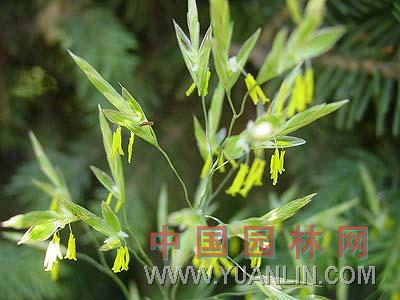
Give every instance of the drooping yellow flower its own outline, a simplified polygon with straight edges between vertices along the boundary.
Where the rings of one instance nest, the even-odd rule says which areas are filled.
[[[112,151],[111,156],[113,156],[117,153],[120,155],[124,155],[124,152],[122,148],[122,142],[121,127],[118,127],[114,133],[113,132],[112,145]]]
[[[236,169],[238,167],[238,163],[234,160],[230,160],[229,163],[231,164],[232,168]]]
[[[266,161],[262,159],[259,159],[258,162],[258,167],[254,176],[255,178],[254,182],[254,186],[260,186],[264,183],[262,181],[265,168],[266,164]]]
[[[304,75],[301,74],[296,77],[294,88],[290,99],[288,107],[287,114],[290,117],[296,113],[296,112],[300,112],[306,109],[307,105],[311,103],[313,99],[314,95],[314,75],[313,70],[310,68],[306,70]]]
[[[71,231],[69,235],[69,237],[67,250],[66,254],[64,258],[77,261],[76,254],[76,247],[75,238]]]
[[[132,132],[131,131],[128,147],[128,163],[131,163],[133,150],[133,146],[135,138],[135,134]]]
[[[278,174],[282,174],[285,171],[284,166],[284,159],[285,151],[282,150],[280,154],[279,155],[279,151],[276,147],[275,152],[271,157],[270,166],[270,170],[271,178],[273,181],[273,185],[276,185],[278,177]]]
[[[50,272],[51,279],[54,281],[57,281],[59,276],[59,267],[60,263],[57,261],[56,261],[53,266]]]
[[[257,105],[260,100],[261,100],[263,104],[264,104],[270,100],[266,97],[266,96],[261,88],[257,83],[253,76],[249,73],[248,73],[245,78],[245,83],[250,96],[254,104]]]
[[[247,197],[248,193],[251,189],[253,186],[257,186],[262,185],[262,178],[266,163],[263,159],[256,158],[253,163],[248,174],[244,183],[243,186],[239,192],[243,197]]]
[[[287,114],[290,117],[296,113],[304,110],[306,106],[306,93],[304,76],[301,74],[296,77],[294,88],[291,95],[288,107]]]
[[[210,155],[206,160],[202,168],[200,176],[201,178],[205,178],[207,175],[211,167],[212,159]]]
[[[57,259],[63,259],[63,256],[61,252],[60,245],[60,238],[59,238],[57,233],[55,233],[54,232],[52,241],[50,241],[48,247],[46,251],[44,263],[45,271],[51,271],[53,267],[53,266],[57,261]]]
[[[128,270],[129,268],[128,269],[130,258],[129,251],[127,247],[120,247],[117,249],[117,253],[112,270],[115,273],[121,272],[123,270]]]
[[[240,164],[240,167],[238,172],[232,184],[226,191],[226,193],[232,195],[232,196],[236,196],[237,193],[239,193],[241,188],[248,173],[249,169],[249,167],[245,164]]]
[[[129,269],[129,265],[130,257],[129,251],[127,247],[124,247],[124,262],[122,266],[122,269],[126,271]]]
[[[210,257],[198,258],[196,254],[195,254],[192,260],[192,265],[199,269],[201,269],[200,268],[206,271],[207,276],[211,276],[213,273],[216,278],[220,278],[222,275],[221,268],[224,268],[224,273],[228,271],[230,271],[230,273],[233,277],[235,275],[235,271],[234,266],[229,260],[223,257]]]
[[[260,268],[262,262],[262,258],[260,257],[253,257],[252,259],[251,257],[251,261],[250,264],[252,268],[256,268],[254,267]]]

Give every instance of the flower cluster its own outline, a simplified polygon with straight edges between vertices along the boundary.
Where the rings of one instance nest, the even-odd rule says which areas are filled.
[[[122,148],[122,139],[121,126],[120,128],[119,126],[113,134],[112,143],[111,156],[113,156],[116,154],[123,155],[125,154]],[[135,138],[135,134],[131,131],[128,146],[128,162],[131,163],[133,150],[133,146]]]
[[[62,260],[63,257],[60,246],[60,238],[57,232],[53,234],[53,237],[51,241],[50,241],[46,251],[44,263],[45,271],[53,271],[54,266],[58,263],[58,260]],[[73,236],[72,231],[69,236],[67,252],[64,258],[77,261],[76,254],[76,247],[74,235]]]
[[[117,250],[117,254],[115,259],[114,264],[112,268],[113,272],[116,273],[120,272],[123,270],[127,271],[129,269],[128,267],[130,259],[129,251],[127,247],[119,247]]]

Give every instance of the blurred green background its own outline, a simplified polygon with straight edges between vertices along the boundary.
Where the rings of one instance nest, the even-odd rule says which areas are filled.
[[[28,137],[29,130],[34,131],[54,163],[63,171],[75,201],[96,212],[107,194],[88,169],[90,165],[105,167],[106,163],[97,118],[97,104],[108,106],[105,100],[82,75],[65,50],[70,49],[91,63],[109,81],[116,87],[121,83],[132,93],[155,123],[154,129],[175,162],[192,193],[198,181],[202,164],[193,135],[192,115],[201,115],[201,104],[196,96],[185,97],[185,91],[191,83],[177,44],[172,23],[173,18],[183,25],[186,17],[186,0],[107,0],[102,1],[32,0],[1,0],[0,8],[0,222],[18,213],[47,208],[51,201],[32,185],[32,179],[41,177]],[[229,220],[235,215],[245,216],[258,215],[287,201],[312,192],[318,192],[311,205],[287,223],[289,227],[298,222],[317,224],[326,234],[323,254],[317,260],[318,266],[361,264],[351,260],[339,261],[335,250],[337,225],[364,225],[369,227],[369,257],[362,264],[377,266],[377,285],[325,286],[316,289],[317,293],[333,299],[400,299],[400,204],[399,200],[400,168],[400,87],[399,83],[400,35],[400,2],[385,0],[328,0],[325,21],[327,25],[343,24],[347,32],[333,50],[313,61],[316,77],[316,103],[350,98],[350,103],[335,114],[301,131],[300,136],[308,141],[306,145],[287,152],[286,172],[274,188],[269,182],[246,198],[231,198],[221,193],[217,215],[221,220]],[[54,283],[42,268],[43,252],[16,244],[0,238],[0,299],[121,299],[118,288],[103,275],[84,262],[61,264],[60,280]],[[158,194],[163,183],[168,185],[170,212],[185,206],[178,183],[159,154],[146,143],[137,142],[134,147],[134,164],[124,166],[127,183],[127,209],[131,225],[147,250],[149,232],[156,230],[156,210]],[[263,32],[247,66],[248,70],[257,70],[269,49],[276,30],[293,25],[283,0],[231,0],[231,11],[235,26],[234,40],[240,43],[260,26]],[[153,288],[144,284],[145,277],[140,266],[133,264],[130,272],[120,275],[125,282],[136,284],[143,295],[153,295]],[[277,236],[276,258],[271,264],[293,264],[284,235]],[[78,245],[81,251],[96,257],[96,251],[82,229]],[[200,23],[209,24],[208,1],[198,0]],[[184,299],[212,291],[183,288],[178,297]],[[267,95],[273,95],[281,80],[277,79],[263,87]],[[233,91],[233,99],[240,101],[245,87],[241,82]],[[244,128],[254,109],[250,106],[236,129]],[[231,116],[227,107],[225,117]]]

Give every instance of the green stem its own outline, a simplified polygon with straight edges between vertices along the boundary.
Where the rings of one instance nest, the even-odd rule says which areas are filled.
[[[231,91],[227,92],[227,98],[232,111],[233,116],[237,115],[236,111],[231,98],[231,92],[229,92]]]
[[[167,161],[169,165],[173,171],[177,178],[180,182],[184,191],[185,199],[189,207],[193,209],[193,207],[189,199],[188,192],[185,184],[183,180],[180,176],[173,164],[168,155],[161,147],[161,146],[158,145],[157,147],[158,149],[163,155]]]
[[[209,148],[209,152],[211,159],[211,165],[212,163],[212,147],[209,134],[209,123],[208,119],[206,106],[205,101],[205,97],[206,96],[202,95],[202,107],[204,116],[205,124],[205,131],[206,137],[208,144]]]

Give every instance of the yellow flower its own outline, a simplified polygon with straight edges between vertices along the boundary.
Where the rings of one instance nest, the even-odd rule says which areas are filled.
[[[111,156],[113,156],[117,153],[120,155],[124,155],[124,153],[122,147],[122,142],[121,127],[118,127],[114,133],[113,132],[112,145],[112,152]]]
[[[288,107],[287,114],[290,118],[294,113],[305,110],[306,106],[312,102],[314,95],[314,75],[312,69],[307,69],[304,75],[301,74],[296,77],[294,88],[292,93]]]
[[[276,147],[275,152],[271,157],[270,166],[270,170],[271,178],[273,181],[273,185],[276,185],[278,177],[278,174],[282,174],[285,171],[284,166],[284,159],[285,151],[281,151],[280,155],[279,152],[279,151]]]
[[[254,78],[250,73],[248,73],[245,78],[245,83],[248,91],[252,100],[256,106],[260,99],[264,105],[269,100],[265,95],[261,88],[257,83]]]
[[[247,197],[248,193],[251,189],[252,187],[258,185],[256,186],[262,185],[262,178],[264,170],[266,163],[263,159],[256,158],[253,163],[247,176],[242,188],[239,192],[243,197]]]
[[[223,257],[212,257],[198,258],[196,254],[195,254],[192,260],[192,265],[199,269],[201,268],[206,271],[207,276],[211,276],[213,273],[216,278],[220,278],[222,276],[221,269],[219,268],[224,268],[225,272],[230,270],[230,274],[233,276],[235,275],[235,271],[234,266],[229,260]]]
[[[247,174],[248,174],[249,168],[246,164],[240,164],[240,167],[238,172],[232,184],[226,191],[226,193],[231,195],[234,196],[239,192],[243,184]]]
[[[72,260],[77,260],[76,255],[76,247],[75,238],[71,231],[70,233],[69,236],[67,251],[66,254],[64,258],[66,258]]]
[[[52,241],[50,241],[47,249],[46,252],[44,263],[45,271],[51,271],[53,267],[53,266],[57,261],[57,259],[63,259],[63,257],[60,248],[60,238],[59,238],[57,233],[54,233]]]
[[[131,133],[128,146],[128,163],[131,163],[133,150],[133,146],[135,138],[135,135],[132,131]]]
[[[60,262],[56,261],[53,266],[50,272],[51,279],[54,281],[57,281],[59,276],[59,263]]]
[[[252,268],[256,268],[254,267],[260,268],[262,262],[262,258],[260,257],[253,257],[255,258],[251,258],[251,260],[250,264]]]
[[[115,273],[121,272],[123,270],[127,271],[129,269],[128,267],[130,259],[129,251],[127,247],[120,247],[117,249],[117,253],[112,270]]]

